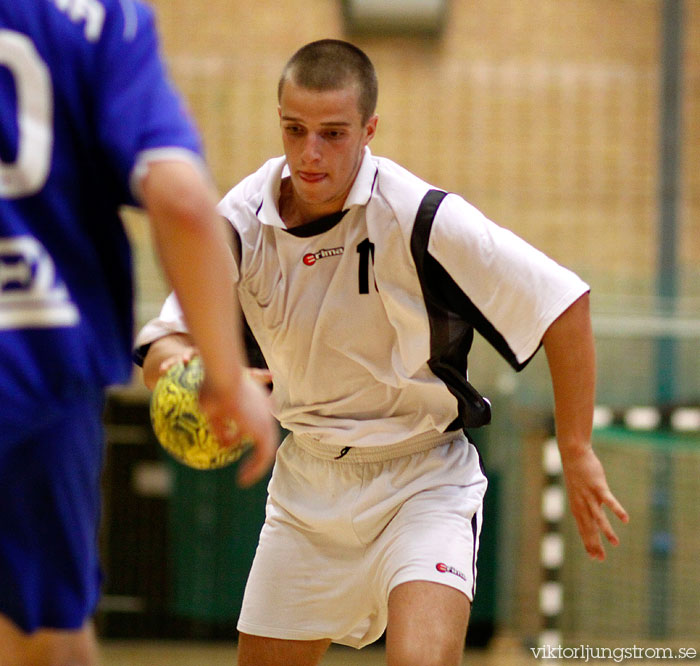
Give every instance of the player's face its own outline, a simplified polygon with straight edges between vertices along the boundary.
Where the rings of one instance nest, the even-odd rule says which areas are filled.
[[[363,123],[358,106],[358,90],[355,84],[337,90],[317,91],[298,86],[292,80],[287,80],[282,89],[279,111],[285,153],[290,171],[295,205],[307,221],[341,210],[361,164],[364,149],[376,132],[377,115]]]

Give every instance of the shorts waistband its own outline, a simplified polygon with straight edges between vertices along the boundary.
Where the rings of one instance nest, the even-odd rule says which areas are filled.
[[[327,460],[334,460],[338,462],[360,463],[381,462],[425,451],[450,442],[461,436],[461,430],[456,430],[443,433],[435,432],[428,432],[393,444],[378,446],[365,446],[355,447],[324,443],[306,434],[293,434],[294,442],[302,449],[314,457]]]

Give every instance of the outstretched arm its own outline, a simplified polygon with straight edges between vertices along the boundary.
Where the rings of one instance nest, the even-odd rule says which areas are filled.
[[[589,306],[589,297],[587,293],[569,307],[548,329],[543,340],[551,375],[554,394],[557,437],[571,509],[587,552],[593,559],[604,560],[605,553],[600,533],[602,532],[612,545],[619,545],[619,540],[602,507],[607,506],[624,523],[629,522],[628,514],[609,489],[603,468],[591,446],[592,420],[595,397],[595,353]]]
[[[150,217],[155,244],[169,282],[175,289],[193,339],[199,348],[206,371],[205,379],[200,392],[200,403],[218,437],[226,444],[230,438],[227,425],[230,420],[236,421],[242,433],[252,436],[255,441],[253,454],[241,468],[239,479],[243,485],[250,485],[264,474],[274,461],[276,446],[276,431],[269,407],[268,397],[262,388],[248,379],[243,371],[244,352],[238,307],[234,288],[233,258],[229,250],[221,221],[216,211],[216,197],[212,187],[195,167],[184,161],[159,161],[151,164],[141,183],[144,205]]]

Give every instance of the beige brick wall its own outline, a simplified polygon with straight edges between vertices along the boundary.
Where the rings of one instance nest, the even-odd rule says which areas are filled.
[[[372,146],[375,153],[391,157],[433,184],[462,194],[492,218],[582,274],[594,287],[594,308],[629,309],[646,307],[653,296],[657,226],[660,0],[450,0],[447,30],[437,42],[406,38],[353,38],[372,58],[380,75],[379,132]],[[276,84],[281,67],[294,50],[312,39],[344,36],[340,0],[156,0],[164,48],[173,78],[183,92],[202,131],[214,177],[222,193],[281,149],[276,112]],[[698,318],[700,314],[700,0],[685,0],[683,144],[680,214],[681,308]],[[136,250],[140,322],[156,313],[165,291],[147,239],[147,226],[139,216],[128,216]],[[513,581],[514,604],[524,632],[537,631],[535,575]],[[615,346],[615,383],[645,384],[649,354],[624,355]],[[477,377],[505,369],[485,355],[487,369],[481,373],[477,354],[472,367]],[[536,483],[531,478],[524,491],[527,509],[537,510]],[[527,462],[537,463],[535,450],[526,442]],[[536,572],[537,562],[522,560],[524,572]],[[539,375],[536,370],[529,370],[528,385]]]
[[[373,37],[353,38],[374,60],[380,79],[380,128],[372,150],[394,159],[436,185],[461,193],[497,222],[509,227],[592,282],[599,304],[620,308],[644,306],[653,292],[656,259],[660,0],[494,0],[479,3],[451,0],[446,31],[439,40]],[[215,0],[205,3],[188,0],[156,0],[164,48],[173,78],[182,90],[202,131],[215,179],[222,192],[281,150],[276,113],[276,82],[282,65],[295,49],[314,38],[344,36],[340,0]],[[680,239],[683,307],[697,310],[700,293],[700,111],[700,1],[686,0],[683,128],[684,134]],[[152,263],[142,223],[135,223],[141,295],[140,319],[151,312],[163,291]]]

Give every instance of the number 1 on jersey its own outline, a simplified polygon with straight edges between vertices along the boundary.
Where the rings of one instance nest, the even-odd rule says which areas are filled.
[[[374,245],[368,238],[358,244],[357,251],[359,255],[358,285],[360,294],[369,294],[369,277],[370,265],[369,260],[371,255],[372,267],[374,264]],[[374,285],[376,290],[376,280]]]

